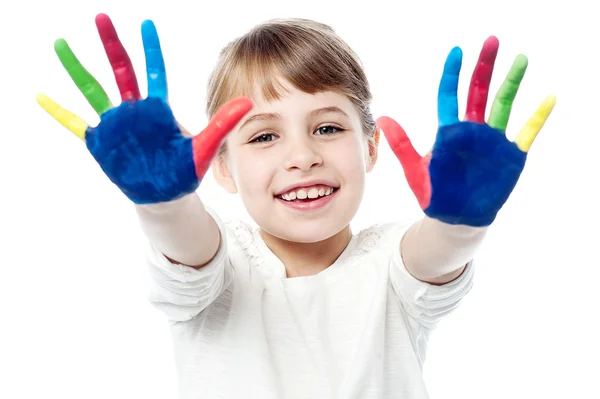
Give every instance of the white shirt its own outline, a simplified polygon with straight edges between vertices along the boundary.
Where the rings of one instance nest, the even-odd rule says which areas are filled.
[[[236,398],[279,399],[366,399],[372,398],[421,399],[428,397],[422,374],[428,337],[440,319],[455,309],[472,285],[473,269],[470,263],[459,279],[442,286],[435,286],[416,280],[407,272],[400,255],[400,240],[409,225],[393,224],[372,227],[354,235],[347,247],[334,264],[315,276],[287,278],[284,266],[267,247],[257,231],[240,221],[224,223],[212,212],[221,232],[221,246],[212,262],[199,270],[169,262],[161,253],[151,246],[149,260],[151,283],[150,302],[167,316],[171,324],[181,399]]]

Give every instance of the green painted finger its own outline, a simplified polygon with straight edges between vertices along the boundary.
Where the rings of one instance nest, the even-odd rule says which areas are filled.
[[[502,84],[497,94],[493,103],[488,121],[488,125],[498,130],[505,131],[507,126],[513,103],[517,93],[518,89],[523,78],[528,65],[528,60],[526,56],[521,54],[517,56],[506,78]]]
[[[93,108],[100,115],[112,108],[112,104],[108,96],[105,91],[95,78],[85,69],[72,51],[67,43],[64,39],[57,39],[54,45],[55,51],[64,68],[69,74],[71,78],[88,102]]]

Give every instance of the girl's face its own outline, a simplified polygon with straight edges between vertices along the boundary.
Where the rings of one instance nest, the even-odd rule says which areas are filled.
[[[255,106],[240,122],[227,138],[227,155],[224,159],[213,161],[213,171],[218,182],[229,192],[239,192],[249,214],[264,232],[287,241],[309,243],[322,241],[331,237],[349,225],[357,211],[363,196],[366,174],[371,168],[376,158],[376,145],[369,146],[361,127],[361,120],[354,106],[346,96],[335,92],[324,92],[313,95],[304,93],[286,84],[288,91],[278,100],[267,102],[262,95],[254,97]]]

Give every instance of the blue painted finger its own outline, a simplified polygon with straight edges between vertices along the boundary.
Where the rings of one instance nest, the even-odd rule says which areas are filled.
[[[454,47],[449,53],[445,63],[443,72],[439,87],[438,98],[438,119],[440,127],[454,124],[459,122],[458,113],[458,99],[457,95],[459,78],[462,62],[462,50],[458,47]]]
[[[157,31],[154,24],[151,20],[147,20],[142,23],[142,37],[146,61],[146,66],[148,85],[148,97],[156,97],[161,99],[167,101],[168,94],[166,72],[164,60]]]

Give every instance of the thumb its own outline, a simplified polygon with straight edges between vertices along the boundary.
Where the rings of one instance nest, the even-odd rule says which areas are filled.
[[[227,135],[252,108],[253,104],[249,98],[243,97],[239,97],[229,101],[219,108],[204,130],[192,138],[192,146],[194,162],[197,176],[200,181],[203,178],[222,142]]]
[[[384,116],[377,119],[376,124],[382,129],[387,140],[392,150],[400,162],[404,170],[407,171],[416,166],[420,163],[422,158],[413,146],[404,129],[393,119],[386,116]]]
[[[411,189],[415,195],[422,210],[429,206],[432,191],[431,184],[428,172],[428,164],[431,154],[427,154],[425,158],[421,157],[415,149],[403,128],[397,122],[390,118],[385,116],[379,118],[376,123],[383,131],[386,138],[392,150],[399,160],[404,170],[404,174]]]

